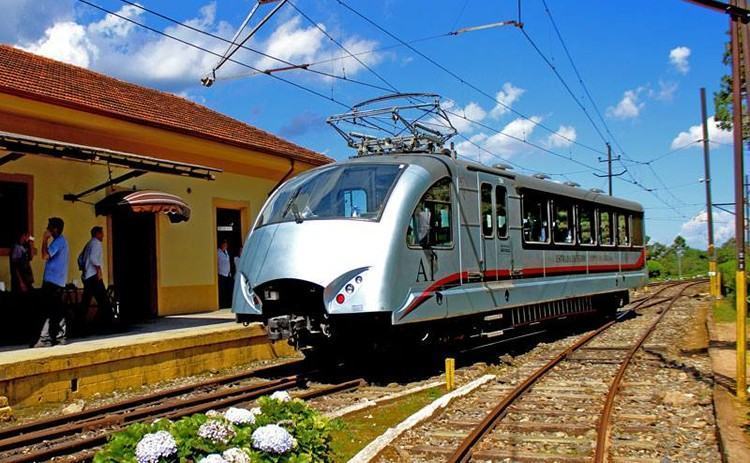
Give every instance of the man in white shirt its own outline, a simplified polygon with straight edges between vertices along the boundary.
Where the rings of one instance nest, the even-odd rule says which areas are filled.
[[[96,319],[98,323],[107,326],[112,322],[112,313],[103,280],[103,275],[102,271],[103,263],[103,248],[102,244],[103,236],[103,230],[101,226],[96,226],[91,229],[91,238],[86,244],[78,258],[79,267],[82,272],[82,277],[84,288],[83,297],[81,302],[83,313],[87,312],[91,301],[92,295],[95,299],[98,307]]]
[[[217,256],[218,260],[219,299],[219,304],[220,308],[231,307],[232,292],[233,286],[233,281],[231,275],[231,263],[228,251],[228,241],[225,239],[221,241]]]

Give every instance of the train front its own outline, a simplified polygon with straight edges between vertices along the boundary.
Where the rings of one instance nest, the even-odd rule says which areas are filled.
[[[373,344],[368,336],[390,326],[389,295],[383,290],[385,270],[393,241],[390,236],[399,212],[386,209],[387,203],[406,191],[397,187],[399,179],[407,168],[404,164],[372,161],[337,163],[304,173],[287,182],[268,199],[249,236],[241,257],[234,289],[233,308],[238,322],[263,321],[266,325],[269,337],[273,340],[286,339],[297,348],[319,350],[325,346],[349,344]]]

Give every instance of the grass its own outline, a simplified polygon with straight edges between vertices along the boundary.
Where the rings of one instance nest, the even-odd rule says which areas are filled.
[[[717,322],[723,322],[736,323],[736,310],[735,299],[732,297],[727,297],[717,301],[714,307],[714,320]],[[750,326],[750,318],[746,321]]]
[[[440,386],[412,394],[378,406],[349,414],[339,419],[337,428],[333,433],[333,446],[336,462],[346,462],[369,443],[382,434],[389,428],[396,425],[423,407],[434,401],[445,393],[445,388]]]

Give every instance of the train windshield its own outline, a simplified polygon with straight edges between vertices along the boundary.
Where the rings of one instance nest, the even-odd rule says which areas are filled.
[[[300,223],[306,220],[319,219],[349,219],[377,221],[393,186],[405,165],[393,164],[358,164],[333,166],[305,174],[289,182],[276,192],[263,210],[257,226],[273,223],[293,221]]]

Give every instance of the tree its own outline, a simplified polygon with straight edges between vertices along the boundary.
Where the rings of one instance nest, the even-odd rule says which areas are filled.
[[[724,130],[732,130],[733,122],[732,86],[733,82],[731,73],[721,77],[720,89],[714,93],[715,121],[718,127]],[[750,137],[750,120],[744,98],[743,99],[742,111],[743,117],[743,139],[747,141]],[[727,42],[722,60],[725,66],[731,67],[731,43]],[[742,46],[740,49],[740,61],[744,64],[743,57]],[[742,77],[744,74],[744,66],[741,66]]]

